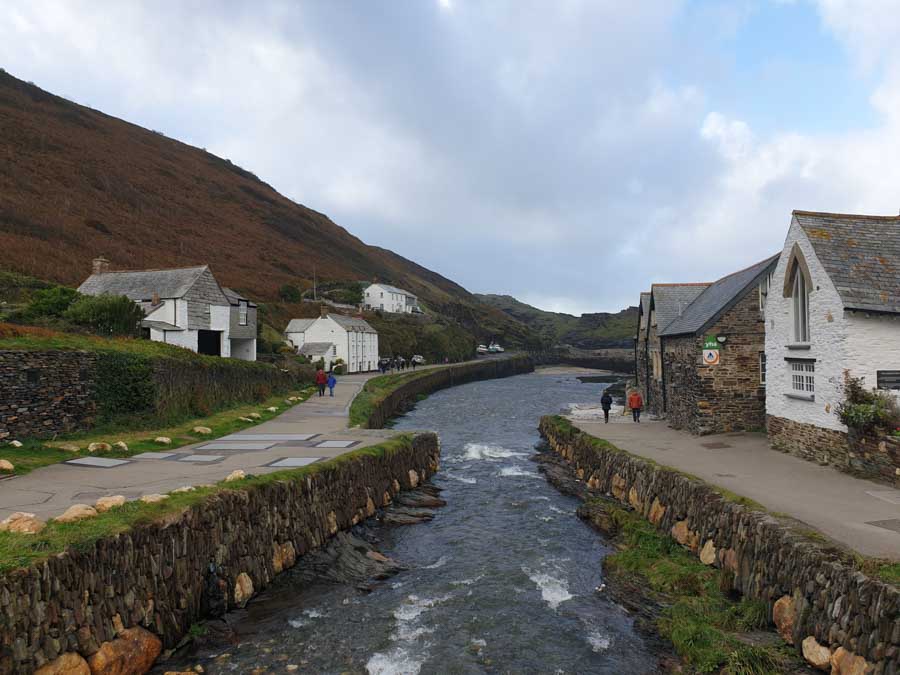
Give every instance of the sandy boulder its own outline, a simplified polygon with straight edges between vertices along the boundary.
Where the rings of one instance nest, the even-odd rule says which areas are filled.
[[[100,513],[105,512],[111,509],[124,505],[126,500],[124,496],[120,495],[113,496],[105,496],[98,499],[95,504],[95,509]]]
[[[818,643],[814,636],[809,636],[802,641],[802,653],[807,662],[816,669],[823,671],[830,672],[832,667],[832,653],[829,648]]]
[[[57,447],[65,451],[70,452],[79,452],[81,448],[77,444],[73,443],[63,443],[55,447]]]
[[[123,631],[118,638],[102,644],[99,650],[89,657],[90,672],[94,675],[136,675],[148,672],[161,651],[162,644],[159,638],[142,627],[133,627]]]
[[[161,502],[168,498],[168,495],[158,494],[149,494],[141,496],[140,501],[149,504],[157,503]]]
[[[773,620],[779,633],[784,641],[792,645],[794,644],[793,637],[793,632],[796,615],[796,604],[792,596],[784,595],[775,602],[773,609]]]
[[[98,453],[108,452],[112,450],[112,446],[108,443],[104,442],[95,442],[89,444],[87,448],[89,452],[94,453]]]
[[[203,435],[208,435],[212,434],[211,428],[204,426],[195,426],[192,430],[193,433]]]
[[[249,413],[247,417],[248,417],[255,420],[257,419],[261,419],[261,415],[260,413],[252,412],[254,413]]]
[[[265,409],[270,413],[274,413],[278,411],[278,408],[274,406],[271,406]]]
[[[6,531],[24,534],[35,534],[41,531],[44,527],[45,523],[36,517],[34,513],[16,512],[0,522],[0,531]]]
[[[95,517],[97,514],[97,510],[89,505],[83,504],[74,504],[67,509],[63,514],[54,519],[56,522],[69,523],[88,518]]]
[[[91,671],[88,664],[81,655],[75,652],[66,652],[57,658],[34,671],[34,675],[91,675]]]
[[[164,436],[159,436],[154,439],[154,442],[159,443],[157,444],[168,445],[172,443],[172,442],[171,438]]]
[[[116,449],[120,451],[127,452],[129,449],[127,444],[123,441],[119,441],[115,443],[114,442],[113,447]]]
[[[230,482],[240,480],[246,477],[245,471],[239,469],[232,472],[225,478],[225,482]]]
[[[243,572],[238,575],[235,585],[234,592],[234,602],[240,607],[245,606],[253,594],[254,588],[252,580],[247,573]]]
[[[14,471],[15,467],[11,462],[5,459],[0,459],[0,472],[6,472],[10,473]]]
[[[15,448],[19,448],[23,445],[20,441],[16,440],[11,440],[13,441],[9,441],[9,445]]]

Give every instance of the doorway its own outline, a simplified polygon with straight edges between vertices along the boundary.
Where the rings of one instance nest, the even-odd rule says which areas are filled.
[[[206,355],[221,356],[221,331],[198,330],[198,353]]]

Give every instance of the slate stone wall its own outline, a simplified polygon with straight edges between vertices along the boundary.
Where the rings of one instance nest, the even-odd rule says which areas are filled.
[[[702,360],[703,334],[663,338],[666,397],[666,418],[670,426],[697,434],[709,434],[745,430],[762,430],[765,426],[765,390],[760,381],[760,354],[765,349],[765,326],[758,302],[757,288],[754,284],[732,308],[725,312],[716,323],[705,331],[705,335],[726,337],[725,343],[720,346],[720,364],[707,366]]]
[[[97,413],[94,399],[96,354],[80,351],[22,351],[0,350],[0,438],[15,438],[33,436],[50,436],[86,427]]]
[[[247,590],[244,574],[250,578],[253,594],[266,587],[278,573],[294,564],[296,558],[323,545],[334,534],[364,520],[398,493],[431,476],[438,468],[440,449],[436,434],[424,433],[381,457],[365,453],[366,448],[303,478],[222,492],[183,512],[98,541],[82,550],[72,549],[33,566],[0,576],[0,673],[28,673],[66,652],[77,652],[86,657],[96,652],[102,643],[116,639],[117,629],[140,626],[158,635],[165,649],[173,648],[195,622],[209,614],[212,605],[232,609],[238,605],[236,595]]]
[[[745,596],[767,602],[771,613],[776,603],[788,604],[793,624],[789,637],[797,649],[809,635],[834,651],[840,646],[866,659],[876,674],[900,674],[900,588],[871,578],[845,565],[840,559],[791,531],[768,515],[724,499],[708,485],[606,445],[551,416],[541,419],[540,430],[552,449],[571,463],[590,488],[614,495],[690,549],[724,571],[731,587]]]
[[[534,362],[527,356],[514,356],[509,358],[493,359],[436,369],[401,386],[379,402],[374,408],[365,425],[369,428],[383,428],[390,418],[413,405],[419,396],[427,395],[441,389],[475,381],[507,377],[534,371]]]

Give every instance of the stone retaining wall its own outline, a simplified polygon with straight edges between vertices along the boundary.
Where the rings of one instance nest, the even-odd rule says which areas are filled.
[[[483,361],[458,365],[435,369],[402,385],[376,404],[366,423],[367,428],[382,428],[393,416],[406,409],[415,402],[418,397],[427,395],[438,390],[470,382],[507,377],[534,371],[534,362],[527,356],[513,356],[508,358],[488,359]]]
[[[539,428],[552,449],[574,465],[577,474],[591,488],[612,494],[699,555],[702,562],[720,567],[729,578],[731,587],[748,597],[767,601],[782,635],[797,648],[812,648],[811,636],[826,651],[863,658],[876,674],[900,674],[900,590],[896,587],[870,578],[842,563],[839,559],[778,523],[773,517],[727,500],[706,484],[627,453],[584,433],[558,417],[543,417]]]
[[[195,622],[211,613],[240,606],[304,554],[319,547],[335,533],[351,527],[391,501],[392,496],[430,477],[438,468],[440,449],[436,434],[424,433],[379,454],[367,447],[335,459],[315,472],[296,478],[217,493],[197,505],[166,518],[99,541],[81,550],[71,549],[44,562],[0,577],[0,673],[30,673],[49,662],[86,657],[92,663],[137,633],[159,638],[164,648],[173,648]],[[100,669],[93,673],[120,672]],[[68,669],[47,672],[78,672]]]

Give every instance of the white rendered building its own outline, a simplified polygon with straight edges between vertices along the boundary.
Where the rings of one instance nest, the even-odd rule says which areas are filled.
[[[379,357],[377,332],[364,319],[335,314],[313,319],[292,319],[284,332],[285,340],[301,353],[316,361],[320,358],[325,360],[326,369],[330,369],[332,365],[337,359],[341,359],[347,366],[348,373],[376,371]]]
[[[385,284],[373,283],[364,290],[364,305],[367,309],[378,310],[393,313],[421,313],[417,297],[411,293],[399,288]]]

